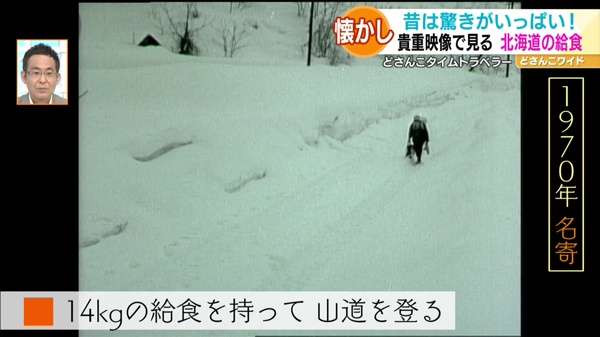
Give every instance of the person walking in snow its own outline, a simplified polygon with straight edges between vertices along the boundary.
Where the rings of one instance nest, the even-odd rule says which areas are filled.
[[[429,141],[429,137],[425,119],[418,115],[415,115],[412,123],[409,128],[408,140],[407,151],[407,157],[412,155],[413,150],[417,157],[417,163],[421,163],[421,157],[423,149],[429,154],[429,149],[428,145]]]

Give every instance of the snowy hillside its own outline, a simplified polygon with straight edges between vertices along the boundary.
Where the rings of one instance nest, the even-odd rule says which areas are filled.
[[[307,68],[300,44],[306,34],[304,20],[296,16],[296,3],[252,3],[238,14],[242,20],[259,23],[258,32],[248,38],[249,45],[233,58],[224,58],[208,41],[203,56],[180,56],[162,47],[136,47],[131,38],[153,30],[148,4],[81,4],[80,91],[89,91],[80,101],[80,290],[247,290],[456,291],[456,330],[433,333],[461,335],[515,335],[520,333],[520,77],[514,72],[509,79],[454,69],[384,69],[377,58],[355,61],[350,65],[329,66],[324,59]],[[432,150],[417,167],[404,158],[408,126],[416,113],[427,117]],[[255,335],[251,332],[139,332],[122,332],[123,336]],[[219,18],[228,15],[229,3],[199,4],[202,13]],[[82,336],[101,336],[107,333],[82,331]],[[219,36],[214,31],[203,38],[212,41]],[[411,330],[392,334],[422,335]]]

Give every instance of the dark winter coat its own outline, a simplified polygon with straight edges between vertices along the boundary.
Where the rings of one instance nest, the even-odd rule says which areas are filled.
[[[409,141],[412,137],[413,144],[416,144],[421,145],[426,142],[429,142],[429,138],[428,131],[426,125],[423,121],[413,121],[409,129]]]

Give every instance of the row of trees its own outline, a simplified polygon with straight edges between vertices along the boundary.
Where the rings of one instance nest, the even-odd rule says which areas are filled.
[[[346,8],[345,3],[335,2],[314,2],[303,6],[313,6],[312,10],[313,14],[312,33],[310,37],[311,45],[311,52],[308,56],[314,55],[318,57],[328,58],[330,66],[342,63],[350,63],[350,56],[342,50],[342,48],[336,45],[334,33],[332,27],[336,17],[341,15]],[[299,16],[305,13],[298,10]]]
[[[197,42],[197,38],[204,29],[210,27],[216,31],[219,37],[217,41],[223,48],[224,57],[233,57],[237,51],[244,47],[244,39],[247,33],[246,25],[233,18],[223,20],[215,25],[214,20],[209,18],[198,10],[197,3],[187,3],[183,4],[169,3],[153,5],[150,15],[151,20],[162,36],[168,34],[173,40],[176,52],[185,55],[197,55],[201,54],[201,49]],[[238,10],[242,10],[248,7],[248,3],[244,2],[232,3],[231,1],[229,10],[232,15],[235,7]]]
[[[177,53],[188,55],[198,55],[202,52],[196,42],[200,32],[210,26],[216,31],[218,38],[214,41],[221,45],[224,57],[233,57],[238,51],[246,46],[245,41],[250,28],[258,29],[258,23],[249,24],[233,17],[234,11],[242,11],[250,6],[248,2],[229,2],[229,17],[215,25],[213,21],[200,12],[196,3],[177,4],[173,3],[158,4],[153,7],[151,14],[152,20],[162,35],[167,31],[175,43]],[[351,57],[335,44],[335,38],[332,26],[335,18],[356,4],[347,2],[296,2],[297,13],[299,17],[307,18],[307,30],[309,34],[308,41],[301,42],[302,51],[308,58],[308,65],[310,65],[310,57],[313,56],[328,59],[330,65],[350,62]],[[507,2],[505,8],[514,8],[514,2]],[[503,4],[493,4],[496,8]],[[506,74],[508,77],[508,66]]]
[[[186,55],[198,55],[202,53],[201,49],[197,42],[198,38],[202,31],[209,27],[215,31],[218,38],[214,41],[222,47],[223,55],[227,57],[233,57],[238,51],[246,46],[245,41],[250,28],[257,29],[258,23],[250,24],[243,22],[233,16],[235,11],[242,11],[250,6],[247,2],[230,2],[229,7],[230,18],[226,18],[215,24],[214,20],[209,18],[198,9],[198,3],[165,3],[153,5],[150,15],[152,22],[162,36],[167,35],[172,38],[175,52]],[[331,65],[350,60],[335,43],[331,24],[340,13],[344,3],[334,2],[314,2],[313,15],[314,26],[312,30],[312,45],[311,54],[317,57],[328,58]],[[311,3],[307,2],[297,2],[297,15],[305,18]],[[301,44],[303,52],[307,54],[308,42],[304,40]]]

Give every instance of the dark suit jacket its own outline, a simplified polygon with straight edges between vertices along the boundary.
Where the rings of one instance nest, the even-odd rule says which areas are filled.
[[[60,96],[53,94],[52,101],[52,105],[66,105],[68,101]],[[30,105],[30,103],[29,94],[26,94],[19,97],[18,96],[17,103],[19,105]]]

